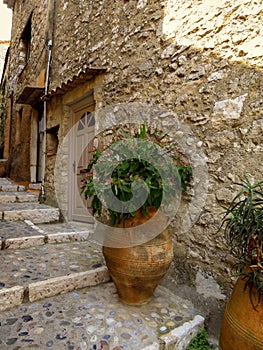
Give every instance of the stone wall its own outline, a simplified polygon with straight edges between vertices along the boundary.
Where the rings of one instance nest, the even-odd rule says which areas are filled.
[[[72,79],[80,71],[90,67],[108,69],[103,77],[102,99],[96,108],[103,108],[108,105],[137,102],[161,107],[174,113],[174,126],[176,119],[190,127],[195,136],[198,145],[207,158],[208,174],[209,183],[206,200],[198,221],[186,232],[177,229],[178,221],[172,228],[175,240],[175,256],[174,268],[166,282],[179,285],[183,283],[195,287],[204,311],[209,308],[202,298],[213,299],[210,306],[214,313],[221,309],[225,298],[222,293],[228,294],[231,288],[231,265],[233,260],[229,253],[221,234],[216,234],[220,220],[221,206],[227,203],[233,196],[235,189],[234,182],[240,180],[245,172],[255,181],[262,180],[262,161],[263,157],[262,142],[263,119],[262,112],[262,39],[262,29],[260,23],[262,8],[261,3],[241,0],[234,4],[224,1],[213,3],[209,8],[198,1],[179,2],[169,1],[106,1],[90,2],[87,7],[75,2],[57,2],[57,21],[55,33],[53,64],[55,74],[51,74],[51,88],[55,92],[58,87]],[[173,119],[166,121],[172,130]],[[214,304],[214,298],[219,302]]]
[[[10,55],[8,81],[8,97],[10,97],[12,111],[9,124],[10,130],[10,136],[7,142],[10,146],[8,164],[8,175],[16,180],[29,181],[31,177],[30,173],[31,161],[30,163],[31,127],[31,111],[27,101],[18,103],[17,101],[26,87],[44,87],[44,79],[47,62],[47,42],[49,27],[49,4],[45,2],[39,2],[36,7],[35,1],[29,1],[25,4],[23,0],[17,0],[14,5],[10,51]],[[34,101],[34,105],[41,105],[42,101]]]
[[[7,50],[10,44],[10,41],[1,41],[0,39],[0,81],[1,79],[4,67],[5,62],[5,58]]]
[[[156,1],[123,1],[111,2],[101,1],[84,6],[80,4],[58,1],[53,60],[53,72],[51,76],[51,89],[55,90],[87,67],[104,67],[108,70],[104,75],[103,98],[98,107],[120,103],[139,102],[161,106],[174,112],[179,120],[189,125],[199,141],[207,157],[210,185],[204,213],[200,218],[199,229],[214,231],[214,225],[218,220],[219,204],[227,201],[232,197],[233,181],[238,180],[246,171],[256,180],[260,180],[262,153],[261,141],[263,123],[261,110],[262,102],[262,44],[259,39],[257,43],[255,38],[262,38],[262,30],[260,24],[262,9],[259,3],[242,0],[232,5],[227,1],[220,1],[207,8],[197,1],[184,2]],[[205,251],[203,255],[191,253],[193,259],[201,260],[208,264],[214,252]],[[207,243],[214,246],[215,238],[206,233]],[[198,236],[192,240],[199,245]],[[205,255],[212,253],[210,258]],[[219,242],[221,249],[224,245]]]
[[[48,128],[60,124],[59,138],[60,144],[67,132],[69,113],[59,103],[63,103],[59,94],[63,94],[63,87],[68,87],[80,73],[89,69],[104,69],[95,99],[97,111],[111,105],[113,109],[107,118],[113,118],[116,104],[142,103],[146,106],[161,108],[169,113],[161,121],[175,135],[177,122],[189,128],[193,136],[185,138],[187,153],[187,145],[206,157],[209,186],[202,195],[207,199],[199,204],[196,191],[190,194],[201,211],[197,221],[189,214],[190,228],[186,231],[180,229],[180,218],[172,226],[175,242],[175,256],[174,267],[165,283],[178,286],[184,283],[189,286],[189,296],[193,287],[201,302],[213,297],[219,301],[216,307],[220,307],[231,288],[230,274],[232,259],[221,234],[216,234],[220,219],[221,205],[228,203],[236,189],[233,183],[240,180],[246,172],[254,181],[262,180],[263,166],[263,133],[262,96],[263,76],[262,67],[263,45],[261,20],[262,14],[262,1],[237,0],[233,3],[226,0],[220,0],[207,5],[197,0],[185,1],[134,0],[98,1],[68,1],[56,0],[50,88],[52,98],[48,103]],[[34,40],[31,68],[26,69],[23,81],[34,81],[44,58],[43,43],[45,35],[50,36],[51,18],[47,21],[45,3],[36,4],[33,14]],[[54,158],[47,163],[46,186],[52,193]],[[10,77],[11,85],[18,81],[15,68]],[[210,293],[205,293],[201,285],[207,285]],[[13,47],[18,44],[14,35]],[[30,2],[25,13],[30,13]],[[13,67],[18,63],[13,56]],[[202,177],[199,173],[199,181],[202,185]],[[51,0],[48,7],[53,8]],[[16,86],[15,91],[22,87]]]
[[[37,86],[37,82],[42,70],[46,68],[47,46],[49,23],[49,7],[46,2],[38,3],[36,7],[35,1],[29,0],[26,4],[21,0],[17,0],[15,3],[12,27],[12,36],[10,52],[10,62],[9,87],[14,91],[14,99],[15,101],[26,85],[33,86]],[[21,46],[21,37],[23,36],[23,32],[27,24],[30,20],[31,15],[31,26],[30,51],[28,60],[25,59],[22,47]]]

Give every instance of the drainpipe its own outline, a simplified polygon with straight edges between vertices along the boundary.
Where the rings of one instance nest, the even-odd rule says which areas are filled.
[[[46,142],[47,136],[47,108],[47,102],[45,98],[44,102],[43,121],[43,149],[42,164],[41,185],[41,197],[45,197],[44,183],[45,185],[45,177],[46,157],[46,148],[47,140]],[[49,87],[49,82],[50,70],[52,54],[52,40],[48,40],[48,59],[46,73],[45,86],[45,90],[44,95],[47,96]]]

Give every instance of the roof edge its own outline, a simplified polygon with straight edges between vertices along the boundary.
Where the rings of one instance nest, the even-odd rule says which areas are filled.
[[[79,70],[78,74],[73,75],[70,79],[68,79],[63,82],[58,86],[54,87],[47,95],[43,96],[43,100],[49,99],[55,95],[62,95],[69,91],[73,88],[87,81],[92,79],[96,76],[107,71],[108,69],[109,68],[101,67],[91,67],[91,66],[83,70]]]
[[[6,6],[7,5],[8,8],[13,9],[15,4],[16,0],[3,0],[3,2]]]

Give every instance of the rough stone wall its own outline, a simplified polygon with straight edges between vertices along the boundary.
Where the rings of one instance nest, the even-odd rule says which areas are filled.
[[[5,62],[5,58],[7,50],[10,44],[10,41],[0,41],[0,81],[2,76],[2,75]]]
[[[40,2],[36,4],[35,1],[30,0],[25,3],[21,0],[17,0],[13,11],[12,34],[10,53],[10,65],[9,86],[14,92],[14,99],[18,96],[26,85],[33,86],[37,86],[36,81],[43,68],[46,68],[47,44],[48,18],[48,6],[46,2]],[[27,64],[21,54],[20,38],[29,19],[32,13],[32,21],[30,49],[30,56]]]
[[[262,40],[263,32],[261,24],[260,25],[263,12],[262,1],[239,0],[232,2],[225,0],[219,0],[215,2],[206,2],[195,0],[187,1],[189,2],[168,0],[165,9],[165,15],[163,23],[163,33],[166,39],[171,39],[181,45],[193,45],[199,49],[211,49],[221,57],[227,60],[241,62],[255,67],[262,68],[263,45]]]
[[[232,260],[221,234],[215,235],[220,221],[221,205],[227,203],[233,196],[235,189],[233,182],[239,181],[246,172],[254,181],[262,180],[263,140],[262,89],[263,83],[262,60],[262,1],[239,0],[234,2],[220,0],[209,4],[196,0],[186,1],[132,0],[68,1],[56,0],[54,40],[50,87],[55,95],[48,104],[48,121],[52,127],[57,122],[64,126],[59,133],[60,143],[66,131],[68,113],[53,106],[61,100],[56,95],[57,89],[88,68],[106,68],[98,95],[96,108],[134,102],[157,106],[173,112],[174,121],[169,113],[167,124],[172,129],[176,119],[190,127],[197,140],[196,146],[207,156],[209,186],[200,217],[188,232],[176,231],[177,222],[172,228],[175,239],[175,266],[166,282],[178,285],[184,283],[195,287],[199,297],[209,298],[214,295],[220,302],[224,299],[221,292],[228,293],[231,287],[229,275]],[[43,49],[43,31],[39,29],[47,22],[45,5],[37,2],[33,15],[35,42],[32,53],[33,65],[26,73],[24,81],[31,81],[37,75],[34,71],[40,63],[39,56]],[[47,187],[53,189],[53,161],[49,161],[47,172]],[[14,57],[10,82],[17,82],[17,62]],[[212,286],[210,295],[205,294],[201,284]],[[32,1],[28,1],[29,5],[25,11],[29,14]],[[17,48],[18,33],[12,45]],[[18,18],[14,31],[20,26]],[[16,7],[23,3],[18,0]],[[189,149],[192,142],[189,138]]]
[[[18,117],[19,111],[25,111],[25,105],[19,105],[16,101],[26,86],[39,86],[43,87],[43,81],[44,71],[46,67],[47,47],[47,41],[49,26],[49,5],[45,2],[40,2],[36,5],[35,1],[29,1],[25,2],[21,0],[16,0],[13,11],[12,36],[10,48],[10,56],[8,80],[8,88],[9,92],[8,96],[12,98],[13,103],[12,107],[11,124],[10,147],[9,165],[10,171],[9,176],[16,180],[30,181],[30,117],[31,113],[27,112],[23,115],[21,125],[18,121]],[[29,58],[26,60],[21,38],[24,30],[30,18],[31,15],[31,37],[28,41],[30,48]],[[17,136],[20,132],[19,143]],[[20,130],[17,130],[18,126]]]
[[[177,237],[186,248],[185,253],[189,260],[203,263],[208,266],[216,251],[225,249],[222,239],[211,235],[215,230],[221,204],[229,200],[233,193],[233,181],[238,180],[245,172],[250,173],[255,180],[259,180],[262,173],[262,129],[263,125],[262,112],[262,39],[262,29],[260,25],[260,18],[262,14],[262,2],[240,0],[234,4],[227,1],[219,1],[208,7],[199,1],[182,2],[166,1],[119,1],[111,2],[105,1],[91,2],[87,5],[58,1],[53,61],[54,70],[51,76],[51,89],[55,89],[87,67],[104,67],[108,69],[104,79],[103,100],[99,107],[124,102],[141,102],[159,105],[175,112],[179,119],[189,125],[200,141],[207,158],[210,184],[206,205],[198,223],[190,234],[191,239],[183,237]],[[215,270],[222,272],[225,255],[216,264]]]
[[[220,303],[225,299],[221,292],[228,293],[231,287],[230,268],[233,260],[221,235],[215,235],[220,221],[221,205],[227,203],[233,196],[235,189],[233,182],[239,181],[246,172],[254,181],[262,180],[262,161],[263,157],[262,140],[263,121],[262,110],[262,54],[262,29],[260,23],[262,12],[262,1],[252,1],[241,0],[234,3],[227,1],[218,1],[208,6],[199,1],[134,1],[106,1],[90,2],[84,7],[81,3],[58,1],[53,64],[55,74],[51,74],[51,89],[55,90],[87,67],[105,67],[107,71],[104,76],[103,98],[96,108],[119,103],[140,102],[160,106],[174,112],[178,119],[190,126],[207,158],[209,185],[205,204],[199,219],[187,233],[178,233],[175,226],[173,227],[176,255],[174,269],[169,281],[196,286],[200,297],[208,297],[199,286],[211,283],[212,287],[210,295],[216,296]]]

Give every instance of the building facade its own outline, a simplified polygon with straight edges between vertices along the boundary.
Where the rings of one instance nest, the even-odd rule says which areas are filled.
[[[255,181],[262,180],[263,166],[263,120],[262,109],[263,63],[262,2],[239,0],[232,3],[226,0],[212,2],[157,0],[74,1],[50,0],[43,2],[28,0],[3,0],[13,11],[13,24],[7,87],[8,108],[6,122],[5,156],[8,160],[11,178],[34,182],[42,182],[47,202],[59,206],[66,220],[89,220],[86,209],[79,196],[76,180],[85,166],[85,158],[81,157],[84,147],[95,134],[120,123],[145,121],[168,131],[188,155],[195,166],[194,190],[180,207],[180,214],[172,226],[175,242],[175,255],[174,268],[167,282],[179,285],[185,283],[195,288],[200,297],[216,298],[219,304],[224,302],[224,296],[231,288],[229,274],[232,260],[221,234],[215,235],[220,221],[221,206],[227,204],[233,196],[235,188],[234,182],[239,182],[245,173]],[[201,287],[208,282],[214,286],[210,294]]]
[[[5,105],[5,101],[3,97],[4,93],[5,85],[5,79],[7,72],[7,61],[8,53],[10,42],[9,40],[0,40],[0,77],[1,82],[0,97],[0,159],[4,158],[3,157],[4,145],[4,123],[6,110]],[[2,163],[0,161],[0,175],[5,173],[5,167],[3,164],[3,160]]]
[[[5,61],[5,59],[8,48],[10,44],[10,41],[8,40],[0,40],[0,75],[1,77],[4,69]]]

